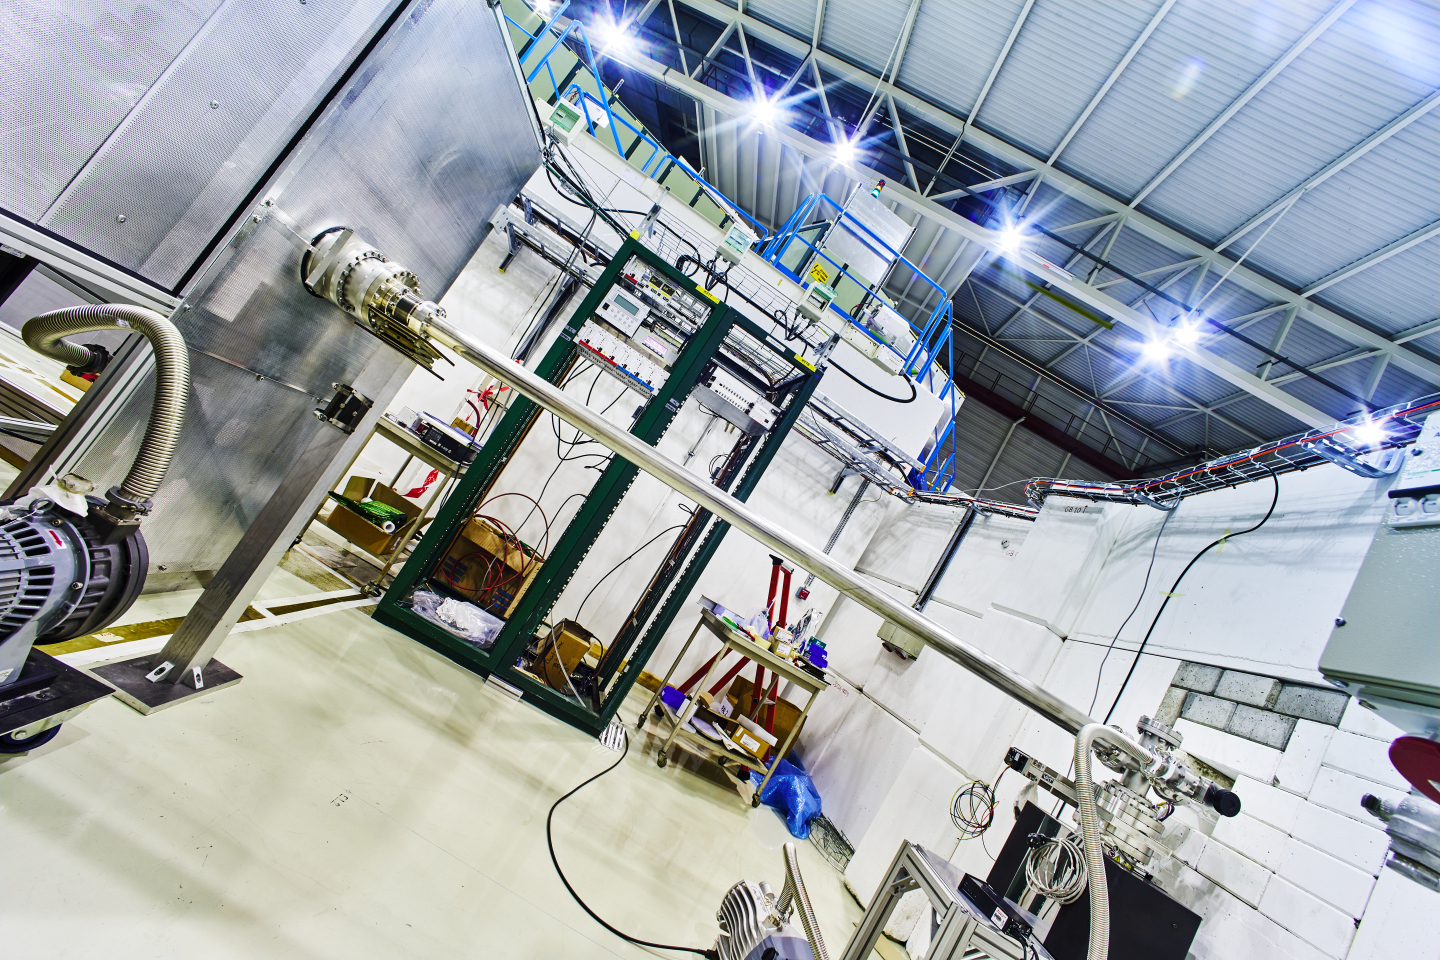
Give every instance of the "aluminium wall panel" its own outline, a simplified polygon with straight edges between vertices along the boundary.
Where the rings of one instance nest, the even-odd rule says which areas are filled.
[[[220,0],[204,0],[151,4],[139,0],[59,3],[42,0],[11,0],[0,18],[0,45],[5,50],[0,65],[0,208],[33,223],[38,220],[220,5]]]
[[[295,3],[265,6],[263,15],[245,0],[226,0],[39,220],[41,225],[84,248],[136,272],[166,288],[174,288],[322,97],[395,5],[395,0],[357,0],[351,4]]]
[[[305,236],[336,225],[350,225],[420,277],[425,296],[442,297],[484,238],[494,209],[512,198],[538,164],[538,147],[529,105],[513,70],[513,60],[490,8],[457,0],[435,0],[398,21],[311,130],[270,187],[276,204]],[[145,528],[152,564],[175,569],[216,569],[260,510],[298,454],[322,426],[309,413],[337,382],[353,383],[370,368],[402,361],[338,310],[307,293],[299,281],[300,249],[291,230],[273,217],[237,235],[195,285],[175,320],[188,341],[194,370],[192,402],[166,488]],[[136,448],[149,412],[151,389],[145,385],[128,401],[78,467],[102,489],[119,481]]]

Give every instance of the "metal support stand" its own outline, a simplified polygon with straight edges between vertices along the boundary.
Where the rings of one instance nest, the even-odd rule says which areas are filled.
[[[896,906],[905,893],[918,888],[924,892],[939,923],[926,956],[927,960],[957,960],[979,954],[999,960],[1027,960],[1031,957],[1053,960],[1043,947],[1032,942],[1028,948],[1004,933],[986,916],[959,892],[960,876],[954,866],[929,850],[907,841],[902,844],[840,960],[868,960]]]
[[[238,682],[240,675],[211,659],[312,514],[316,499],[323,496],[368,438],[375,421],[412,372],[414,363],[391,350],[378,351],[357,384],[375,402],[354,431],[348,434],[328,426],[320,428],[159,655],[92,670],[122,688],[121,699],[144,714]],[[141,683],[169,690],[138,694],[130,670],[138,670]]]

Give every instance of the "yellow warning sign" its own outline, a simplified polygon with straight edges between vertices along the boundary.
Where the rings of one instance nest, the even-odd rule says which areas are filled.
[[[830,278],[830,274],[821,263],[817,262],[811,266],[809,273],[810,278],[821,283],[827,283]]]

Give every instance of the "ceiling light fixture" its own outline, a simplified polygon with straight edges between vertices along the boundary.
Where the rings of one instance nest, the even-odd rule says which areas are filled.
[[[770,126],[776,122],[780,111],[773,102],[763,97],[753,102],[750,109],[751,115],[754,120],[763,125]]]
[[[1000,230],[999,243],[1002,251],[1008,254],[1017,253],[1020,249],[1025,235],[1018,226],[1012,226]]]
[[[1181,324],[1174,328],[1174,340],[1183,345],[1192,345],[1199,341],[1200,333],[1197,324],[1191,323],[1186,324]]]
[[[596,32],[600,41],[601,55],[607,55],[613,58],[633,53],[636,49],[634,39],[622,25],[612,20],[602,19],[596,22]]]
[[[1349,432],[1353,435],[1355,439],[1369,446],[1379,446],[1388,438],[1382,423],[1367,419],[1361,423],[1351,428]]]
[[[1146,358],[1155,362],[1162,362],[1170,356],[1170,347],[1166,342],[1159,340],[1153,340],[1146,343],[1142,349],[1143,354]]]
[[[847,139],[842,139],[835,146],[835,156],[838,162],[842,164],[849,164],[853,162],[855,157],[855,146]]]

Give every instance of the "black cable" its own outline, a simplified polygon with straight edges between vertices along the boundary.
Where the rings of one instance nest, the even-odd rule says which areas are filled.
[[[686,524],[679,524],[663,530],[647,541],[626,557],[620,561],[600,578],[582,600],[576,611],[575,620],[579,620],[585,604],[601,584],[631,559],[656,540],[668,533],[683,528]]]
[[[911,391],[910,397],[904,399],[891,396],[880,391],[871,386],[832,360],[829,365],[838,370],[844,375],[870,392],[886,400],[897,403],[912,403],[919,394],[913,381],[907,376],[902,375]]]
[[[1255,531],[1263,527],[1272,515],[1278,502],[1279,488],[1278,475],[1267,464],[1260,464],[1270,474],[1275,487],[1271,505],[1260,521],[1252,527],[1234,534],[1226,534],[1207,545],[1193,557],[1173,583],[1140,644],[1130,668],[1103,722],[1108,724],[1128,683],[1140,661],[1142,653],[1169,601],[1185,576],[1198,560],[1214,547],[1229,540]]]
[[[547,813],[546,827],[547,845],[554,869],[571,896],[591,918],[613,934],[630,943],[641,946],[665,950],[691,953],[714,960],[719,960],[716,950],[649,942],[626,934],[605,921],[583,901],[569,881],[558,863],[553,842],[552,826],[553,816],[559,805],[589,784],[609,773],[621,764],[628,754],[629,744],[628,733],[622,730],[624,745],[620,755],[613,764],[587,779],[555,801]]]
[[[1174,515],[1175,509],[1167,511],[1153,542],[1152,553],[1142,586],[1134,606],[1116,632],[1097,671],[1094,693],[1087,712],[1093,711],[1097,700],[1104,668],[1118,641],[1119,637],[1144,600],[1158,551],[1158,545],[1170,518]]]

